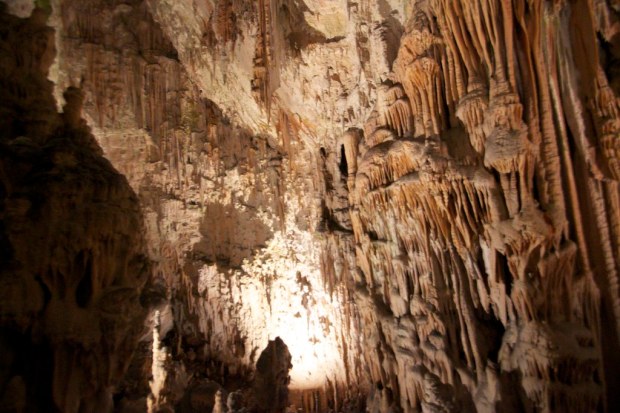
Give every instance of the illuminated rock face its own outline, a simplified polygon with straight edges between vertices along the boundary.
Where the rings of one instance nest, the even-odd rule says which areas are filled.
[[[169,332],[181,340],[169,348],[171,364],[179,362],[190,351],[196,359],[183,361],[187,369],[206,369],[210,378],[222,382],[236,376],[249,380],[260,354],[270,340],[281,337],[288,347],[292,357],[291,388],[299,390],[329,387],[339,400],[357,394],[364,375],[359,346],[360,333],[351,294],[341,274],[334,280],[334,266],[345,269],[355,265],[353,252],[345,258],[326,251],[327,241],[335,251],[339,241],[326,226],[326,213],[346,201],[346,191],[328,201],[323,198],[327,171],[326,156],[300,137],[301,121],[283,110],[274,115],[270,125],[273,134],[259,133],[224,113],[180,61],[176,49],[152,18],[146,3],[136,1],[115,5],[108,2],[61,3],[52,18],[59,26],[59,58],[55,73],[59,85],[81,84],[85,95],[84,112],[109,159],[128,179],[142,201],[149,247],[155,264],[155,280],[168,289],[175,326],[167,326],[162,312],[162,337]],[[169,396],[169,405],[175,405],[182,396]],[[350,228],[341,234],[346,239],[351,239]],[[342,182],[333,183],[342,191],[347,190]],[[338,213],[345,218],[349,214],[343,210]],[[266,126],[270,121],[262,114]]]
[[[155,336],[162,340],[155,353],[170,362],[156,393],[164,406],[185,406],[198,399],[203,376],[225,386],[235,380],[250,381],[258,358],[269,341],[281,336],[291,353],[291,389],[299,392],[294,403],[308,411],[346,410],[362,399],[370,411],[440,412],[475,411],[613,411],[619,406],[620,294],[618,282],[620,234],[618,140],[618,8],[616,1],[382,0],[168,0],[82,1],[54,0],[51,22],[57,29],[58,58],[50,76],[57,82],[57,99],[68,86],[80,86],[85,96],[84,113],[107,158],[125,175],[141,200],[150,255],[155,263],[155,279],[167,296]]]

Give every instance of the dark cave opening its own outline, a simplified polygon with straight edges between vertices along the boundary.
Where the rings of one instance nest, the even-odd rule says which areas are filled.
[[[344,178],[348,177],[348,165],[346,157],[344,145],[340,145],[340,156],[339,169],[342,177]]]

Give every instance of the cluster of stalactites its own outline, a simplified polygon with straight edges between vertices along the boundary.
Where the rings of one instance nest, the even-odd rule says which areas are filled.
[[[598,208],[591,220],[592,229],[602,233],[601,245],[608,260],[615,261],[612,245],[616,245],[620,232],[608,230],[608,224],[619,219],[612,206],[618,197],[616,184],[603,187],[597,180],[606,173],[597,157],[606,159],[610,177],[617,177],[615,146],[618,124],[618,101],[593,53],[584,51],[564,28],[570,22],[584,29],[580,35],[596,49],[593,11],[582,5],[561,5],[555,9],[543,2],[525,7],[521,2],[432,0],[416,2],[394,66],[394,76],[377,90],[377,102],[356,148],[350,139],[347,159],[355,155],[355,180],[350,180],[351,217],[357,252],[357,262],[367,286],[360,293],[374,311],[361,314],[381,332],[366,335],[377,355],[367,357],[372,378],[391,390],[378,396],[412,408],[431,403],[452,410],[473,405],[496,410],[508,391],[499,384],[503,373],[519,370],[524,396],[542,412],[578,406],[581,412],[601,408],[604,397],[600,326],[599,307],[614,312],[618,301],[616,265],[609,265],[596,276],[591,266],[591,248],[586,242],[584,204],[594,203]],[[575,80],[585,71],[593,76],[590,101],[582,99]],[[579,135],[590,121],[583,111],[587,110],[597,128],[597,138]],[[576,60],[581,52],[593,58],[590,70]],[[578,179],[588,186],[588,194],[577,193]],[[534,350],[541,339],[547,343],[546,351]],[[541,50],[541,32],[551,40]],[[600,154],[593,156],[595,139],[599,139]],[[618,312],[613,313],[614,331],[616,335]],[[568,103],[559,90],[577,100]],[[562,53],[567,60],[561,61],[554,53]],[[577,152],[569,152],[569,145],[577,146]],[[471,396],[460,393],[463,385]]]

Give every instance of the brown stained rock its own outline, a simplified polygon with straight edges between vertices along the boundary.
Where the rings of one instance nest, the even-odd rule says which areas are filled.
[[[31,18],[19,19],[0,11],[0,60],[12,62],[11,67],[0,72],[1,93],[0,108],[5,123],[0,141],[0,242],[2,250],[0,262],[0,323],[3,360],[3,379],[0,383],[1,411],[64,412],[112,412],[114,386],[123,378],[140,334],[146,313],[139,300],[141,292],[149,277],[149,262],[145,255],[142,222],[137,198],[124,178],[101,155],[101,151],[80,116],[80,99],[76,90],[68,91],[64,115],[57,113],[52,93],[52,83],[47,80],[48,49],[53,48],[52,33],[41,10],[36,8]]]
[[[599,79],[597,57],[579,58],[575,53],[596,52],[591,12],[585,5],[534,3],[528,8],[519,2],[471,1],[418,1],[409,22],[394,69],[412,105],[415,135],[427,139],[417,144],[374,138],[389,133],[371,117],[365,131],[370,143],[358,166],[353,209],[359,264],[371,290],[388,309],[383,318],[370,309],[363,318],[381,323],[382,336],[366,335],[377,344],[381,358],[396,350],[394,360],[371,369],[373,377],[400,394],[400,406],[425,406],[433,399],[425,390],[425,376],[408,372],[421,363],[455,391],[461,412],[475,406],[478,411],[494,411],[502,400],[504,412],[528,406],[541,411],[588,411],[616,405],[614,393],[603,394],[618,385],[611,372],[618,364],[611,347],[617,348],[617,315],[608,332],[600,334],[600,310],[609,315],[616,297],[617,269],[591,266],[607,261],[591,249],[586,233],[599,232],[598,251],[617,245],[619,234],[610,235],[601,220],[617,221],[616,213],[608,214],[618,195],[616,183],[602,188],[595,183],[603,177],[598,159],[602,154],[588,150],[593,135],[579,137],[579,128],[591,128],[598,109],[577,115],[574,106],[585,108],[588,93],[599,94],[593,83],[583,95],[572,76]],[[459,126],[454,115],[462,122],[474,149],[481,155],[476,166],[451,149],[449,157],[441,148],[451,129]],[[505,373],[518,370],[521,402],[509,397]],[[574,23],[583,27],[578,41],[566,31]],[[404,330],[404,317],[412,317],[414,332]],[[554,50],[565,50],[569,56],[556,62]],[[617,102],[604,89],[605,101],[615,106]],[[590,191],[578,191],[577,185],[599,187]],[[400,336],[413,336],[413,342],[401,343]],[[586,212],[593,203],[600,206],[599,212]],[[602,195],[611,202],[597,203]],[[409,301],[410,315],[402,307]]]

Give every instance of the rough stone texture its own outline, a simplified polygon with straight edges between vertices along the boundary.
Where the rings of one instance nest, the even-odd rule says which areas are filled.
[[[125,178],[115,170],[105,158],[81,116],[81,92],[70,87],[64,94],[65,102],[62,115],[57,112],[52,83],[47,80],[47,72],[54,55],[54,33],[46,24],[47,15],[39,8],[28,18],[21,19],[5,13],[5,4],[0,3],[0,366],[0,410],[4,412],[106,412],[112,409],[114,388],[124,376],[139,338],[147,312],[140,300],[149,272],[138,200]]]
[[[379,325],[380,335],[368,334],[366,343],[375,342],[379,357],[369,358],[373,377],[383,383],[394,403],[407,410],[456,411],[475,409],[479,411],[593,411],[617,405],[618,296],[618,192],[613,146],[618,138],[617,98],[606,77],[596,42],[617,41],[603,26],[616,23],[616,12],[603,2],[486,2],[418,1],[407,25],[394,66],[394,83],[375,107],[378,115],[365,125],[365,140],[356,148],[358,160],[352,198],[352,216],[360,267],[370,294],[387,312],[365,311],[364,318]],[[409,101],[410,114],[400,109],[401,98]]]
[[[91,2],[58,4],[54,16],[60,29],[59,56],[56,72],[59,86],[80,85],[85,93],[84,111],[107,157],[125,174],[141,199],[146,220],[148,244],[156,266],[156,280],[167,287],[175,325],[158,334],[162,337],[169,335],[170,369],[175,370],[182,363],[192,371],[191,387],[205,376],[223,383],[234,377],[249,380],[261,350],[278,335],[288,344],[292,355],[292,386],[297,388],[322,388],[329,377],[333,391],[357,393],[362,371],[361,361],[357,355],[357,326],[348,309],[350,294],[343,283],[324,283],[322,267],[333,260],[322,252],[324,218],[326,208],[322,199],[324,161],[297,138],[298,122],[283,112],[277,118],[283,132],[275,136],[251,131],[228,118],[214,102],[205,98],[180,62],[177,53],[141,2]],[[181,395],[168,397],[167,406],[182,402]]]
[[[67,86],[83,88],[85,116],[108,159],[121,171],[139,196],[144,213],[149,254],[156,263],[157,303],[164,301],[154,332],[152,388],[161,409],[198,409],[204,397],[222,411],[224,397],[207,379],[233,391],[248,384],[262,348],[279,335],[292,353],[292,402],[306,411],[360,411],[365,406],[372,412],[615,411],[620,407],[620,292],[618,282],[620,236],[618,74],[620,3],[614,0],[563,1],[523,0],[254,0],[89,0],[78,2],[54,0],[51,22],[57,29],[58,58],[51,71],[59,103]]]
[[[285,411],[288,405],[288,388],[290,381],[289,372],[292,366],[291,361],[291,355],[285,343],[278,336],[276,339],[269,342],[267,346],[262,352],[257,360],[253,386],[254,394],[254,402],[259,412],[271,412],[276,413]]]

